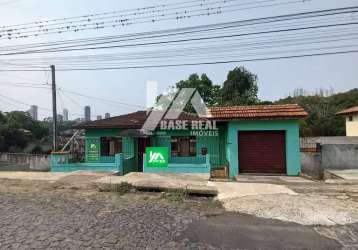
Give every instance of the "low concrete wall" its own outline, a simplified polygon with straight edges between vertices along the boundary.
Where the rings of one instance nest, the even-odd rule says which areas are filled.
[[[316,179],[321,179],[323,176],[323,171],[321,163],[322,163],[321,157],[321,153],[319,152],[301,152],[301,170],[303,174],[308,175]]]
[[[358,169],[358,144],[340,144],[342,145],[337,144],[331,145],[327,144],[321,146],[322,158],[322,167],[325,169]]]
[[[0,153],[0,162],[3,162],[3,167],[0,166],[0,170],[7,171],[16,170],[43,171],[49,171],[50,169],[50,159],[49,155],[34,155],[30,154],[14,153]]]
[[[319,179],[323,178],[324,170],[327,169],[343,170],[346,169],[358,169],[358,144],[325,144],[320,146],[319,152],[301,152],[301,166],[302,173],[313,177]]]
[[[302,137],[300,138],[300,142],[301,148],[308,148],[313,145],[314,146],[317,144],[325,145],[326,144],[331,144],[329,145],[338,144],[345,144],[343,145],[350,144],[358,144],[358,136],[354,137],[340,136],[327,136],[325,137]]]

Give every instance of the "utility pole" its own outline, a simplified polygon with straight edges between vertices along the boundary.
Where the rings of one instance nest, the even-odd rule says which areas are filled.
[[[51,65],[52,81],[52,96],[53,122],[53,151],[55,152],[57,149],[57,112],[56,93],[56,85],[55,70],[55,66],[53,65]]]

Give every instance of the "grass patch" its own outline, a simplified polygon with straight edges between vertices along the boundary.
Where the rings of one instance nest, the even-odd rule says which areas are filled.
[[[188,196],[188,191],[185,189],[169,189],[162,194],[162,198],[166,199],[170,201],[177,202],[183,202]]]
[[[111,184],[107,184],[102,187],[100,187],[100,191],[103,192],[113,192],[118,193],[122,195],[128,193],[132,190],[134,189],[132,185],[130,183],[126,182],[120,182],[122,183]]]

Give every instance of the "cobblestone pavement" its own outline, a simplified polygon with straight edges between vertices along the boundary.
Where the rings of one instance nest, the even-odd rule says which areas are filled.
[[[226,216],[221,206],[208,199],[195,199],[180,203],[173,202],[163,199],[160,194],[138,193],[130,193],[121,196],[115,193],[100,192],[81,183],[80,187],[58,182],[50,184],[39,181],[35,182],[0,180],[0,249],[226,249],[224,244],[215,245],[215,240],[190,240],[184,235],[192,225],[201,225],[203,220],[210,218],[214,215]],[[342,226],[299,226],[309,229],[313,229],[322,236],[335,240],[345,249],[358,249],[358,224],[351,224]],[[238,227],[237,219],[227,220],[221,225],[231,234],[224,237],[237,243],[237,234],[245,235],[245,227]],[[262,231],[270,234],[271,227],[270,220],[263,221],[266,227],[258,226],[253,221],[248,220],[247,225],[250,230],[256,231],[255,235],[261,235]],[[200,227],[196,232],[207,236],[208,226]],[[220,231],[218,225],[209,222],[210,227]],[[227,245],[228,241],[221,240]],[[242,229],[232,230],[236,227]],[[281,241],[280,236],[276,241]]]
[[[176,242],[175,238],[186,228],[188,224],[204,216],[204,211],[209,213],[216,212],[221,209],[209,201],[193,201],[180,204],[171,202],[161,199],[160,195],[128,194],[121,196],[117,194],[75,190],[68,189],[64,190],[46,190],[40,189],[28,191],[7,189],[0,189],[0,249],[97,249],[101,248],[116,249],[161,249],[210,248],[210,245],[189,243],[186,239]]]

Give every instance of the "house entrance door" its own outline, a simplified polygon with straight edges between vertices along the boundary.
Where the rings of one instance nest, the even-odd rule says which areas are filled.
[[[138,151],[137,149],[138,155],[138,168],[139,172],[143,172],[143,161],[144,163],[143,154],[145,153],[146,149],[146,147],[150,147],[150,138],[138,138]]]

